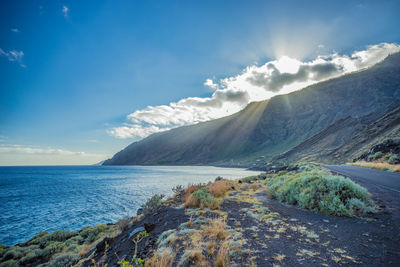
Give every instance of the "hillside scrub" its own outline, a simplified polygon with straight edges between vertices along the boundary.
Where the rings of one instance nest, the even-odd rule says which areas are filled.
[[[69,231],[61,230],[51,233],[45,232],[41,232],[28,241],[24,243],[10,247],[0,245],[0,266],[37,266],[41,265],[46,266],[45,262],[50,266],[69,266],[75,262],[95,245],[98,241],[107,236],[114,236],[116,229],[116,227],[109,225],[101,224],[94,227],[90,226],[86,227],[79,231]]]
[[[289,204],[296,205],[303,208],[321,212],[327,214],[339,216],[353,216],[374,211],[374,207],[367,190],[349,179],[341,176],[332,175],[330,172],[316,167],[304,168],[305,171],[280,172],[264,182],[268,187],[268,192],[270,197]]]
[[[235,182],[224,179],[211,183],[205,184],[198,184],[194,185],[194,184],[188,186],[183,193],[184,196],[183,201],[186,208],[204,208],[206,207],[212,209],[219,209],[219,198],[224,197],[226,193],[234,189],[233,183]]]
[[[143,210],[143,214],[146,215],[150,215],[162,205],[162,200],[164,197],[164,195],[160,194],[155,194],[144,203],[141,207]]]

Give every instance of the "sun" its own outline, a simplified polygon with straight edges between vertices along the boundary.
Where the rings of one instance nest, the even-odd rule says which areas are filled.
[[[274,64],[277,69],[282,73],[296,73],[298,70],[301,64],[301,63],[299,60],[291,58],[287,56],[282,56]]]

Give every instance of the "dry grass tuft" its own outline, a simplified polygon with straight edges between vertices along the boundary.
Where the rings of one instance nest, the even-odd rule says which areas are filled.
[[[360,162],[348,163],[348,165],[363,167],[376,169],[383,170],[391,170],[396,172],[400,172],[400,164],[391,164],[384,162],[370,162],[358,161]]]
[[[217,243],[214,241],[209,241],[206,245],[208,255],[214,255],[217,247]]]
[[[254,192],[258,190],[260,186],[257,184],[253,184],[250,186],[250,190],[251,188]]]
[[[225,267],[229,266],[230,259],[229,258],[229,248],[225,244],[220,247],[220,248],[214,264],[215,267]]]
[[[203,187],[201,184],[189,184],[185,190],[184,194],[183,195],[183,202],[185,202],[185,204],[188,199],[192,194],[194,192],[198,190]]]
[[[183,266],[208,266],[208,264],[204,255],[203,254],[201,249],[200,248],[196,248],[196,249],[189,251],[185,252],[185,255],[183,261]]]
[[[224,220],[218,219],[211,219],[209,223],[205,229],[206,234],[211,238],[214,239],[221,240],[225,240],[228,236],[228,232],[226,229],[226,223]]]
[[[207,185],[209,193],[215,197],[223,197],[228,191],[232,190],[233,183],[231,181],[224,179],[223,179]]]
[[[154,253],[153,257],[148,260],[145,261],[145,267],[170,267],[172,266],[176,256],[176,253],[173,252],[171,248],[167,247],[169,248],[164,249],[163,253],[159,257],[158,253]]]
[[[274,256],[273,255],[273,259],[277,261],[282,262],[285,258],[286,256],[282,254],[278,254]]]

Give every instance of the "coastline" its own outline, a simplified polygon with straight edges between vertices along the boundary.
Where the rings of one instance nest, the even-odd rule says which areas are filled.
[[[40,246],[41,242],[59,242],[66,244],[82,241],[81,236],[86,239],[91,235],[86,232],[95,231],[96,227],[102,229],[91,243],[82,242],[86,247],[75,254],[70,252],[64,253],[56,252],[51,259],[53,264],[66,261],[79,266],[89,266],[105,264],[109,266],[118,266],[123,259],[130,263],[134,253],[135,246],[132,240],[139,231],[145,231],[149,234],[138,244],[136,258],[144,259],[146,263],[153,262],[155,267],[160,260],[157,255],[165,255],[173,266],[187,262],[206,264],[222,260],[226,263],[263,265],[284,264],[326,264],[330,265],[355,264],[398,263],[397,253],[391,256],[377,248],[383,245],[394,249],[399,236],[391,234],[398,229],[398,211],[387,205],[388,197],[382,192],[368,184],[364,184],[373,195],[377,212],[372,214],[361,214],[354,217],[333,216],[284,204],[269,197],[267,182],[272,178],[287,173],[308,172],[305,165],[301,169],[277,172],[235,180],[217,180],[206,187],[221,190],[220,185],[225,183],[223,194],[218,199],[218,207],[191,207],[182,202],[188,189],[175,189],[174,195],[165,200],[147,214],[142,214],[122,220],[117,223],[83,229],[79,231],[58,231],[56,236],[44,238],[45,234],[39,235],[28,241],[13,247]],[[24,266],[38,266],[41,262],[24,260]],[[399,200],[394,200],[393,204],[400,206]]]

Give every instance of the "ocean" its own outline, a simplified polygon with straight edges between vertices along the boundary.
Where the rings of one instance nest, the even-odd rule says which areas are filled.
[[[218,175],[229,179],[233,179],[260,173],[236,168],[222,168],[203,166],[29,166],[24,167],[0,167],[0,244],[13,245],[28,240],[41,231],[70,230],[77,230],[90,225],[115,222],[123,218],[136,215],[136,211],[146,200],[154,194],[172,195],[171,188],[177,185],[213,181]]]

